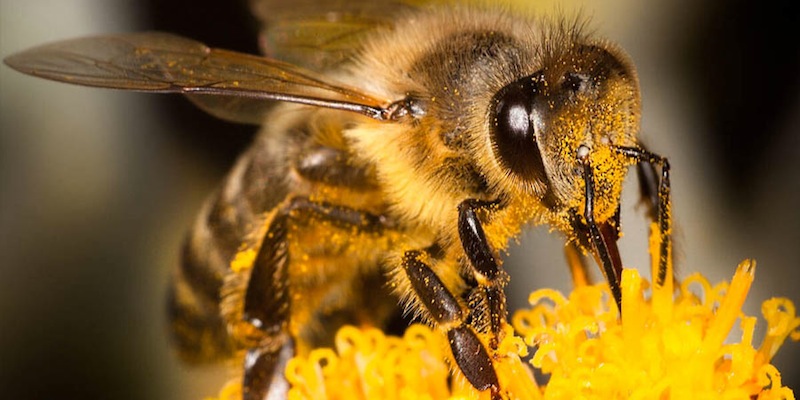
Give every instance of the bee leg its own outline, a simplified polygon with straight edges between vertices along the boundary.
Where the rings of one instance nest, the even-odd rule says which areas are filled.
[[[658,190],[658,177],[655,167],[652,163],[645,161],[641,161],[636,164],[637,174],[642,202],[646,204],[648,217],[652,220],[657,220],[659,199]]]
[[[286,237],[290,220],[300,214],[306,215],[311,214],[319,216],[329,222],[361,231],[378,231],[387,227],[388,223],[383,216],[378,216],[350,208],[312,201],[304,197],[297,197],[292,199],[278,211],[271,224],[256,258],[246,291],[243,318],[257,328],[268,333],[283,332],[289,316],[288,273],[287,269],[288,258]]]
[[[470,293],[470,302],[479,301],[486,305],[489,313],[489,329],[492,334],[491,348],[497,348],[497,340],[506,318],[506,301],[503,289],[508,279],[507,274],[501,269],[487,240],[480,220],[477,213],[479,209],[490,207],[496,203],[483,202],[472,199],[462,201],[458,208],[459,212],[458,227],[460,239],[471,269],[475,284]]]
[[[672,227],[671,216],[671,192],[669,172],[671,166],[666,158],[643,149],[634,147],[614,147],[616,151],[636,161],[639,166],[639,171],[648,169],[642,166],[644,163],[650,165],[649,169],[653,170],[656,163],[661,166],[661,175],[656,197],[650,202],[657,202],[657,211],[655,219],[657,223],[660,237],[659,260],[657,273],[655,279],[655,283],[659,286],[663,286],[667,277],[667,272],[670,267],[672,252],[672,248],[671,231]],[[655,183],[654,182],[647,185],[651,187],[650,191],[654,192]],[[649,196],[653,199],[652,192]],[[655,176],[655,171],[652,171],[653,175]]]
[[[243,318],[260,332],[258,345],[248,350],[245,358],[244,373],[242,385],[243,400],[260,400],[269,397],[285,397],[289,387],[282,373],[286,363],[294,352],[291,340],[288,334],[289,308],[288,275],[288,256],[286,236],[288,231],[288,214],[281,209],[272,221],[254,262],[248,285],[245,294]]]
[[[469,199],[459,205],[458,229],[462,245],[470,265],[471,275],[465,279],[468,286],[467,298],[471,306],[489,315],[471,315],[465,312],[455,297],[447,288],[431,268],[420,259],[422,254],[418,251],[407,252],[403,260],[403,266],[417,296],[435,322],[446,332],[456,364],[472,386],[479,390],[490,390],[492,398],[500,398],[498,378],[489,353],[473,327],[477,325],[491,333],[490,348],[496,349],[506,315],[506,300],[503,290],[507,277],[498,264],[493,251],[489,245],[477,213],[479,209],[490,207],[495,204]]]
[[[418,299],[429,313],[432,319],[440,328],[446,332],[455,361],[459,368],[472,386],[479,390],[491,389],[493,397],[498,397],[499,383],[490,356],[475,332],[467,323],[467,315],[453,294],[443,283],[433,270],[421,260],[422,252],[417,250],[405,252],[402,262],[402,266]]]
[[[265,345],[249,349],[245,355],[244,368],[245,374],[242,382],[243,400],[260,400],[272,398],[286,398],[289,390],[289,384],[283,373],[289,360],[294,356],[294,342],[289,338],[285,338],[281,346],[274,343],[265,343]],[[280,342],[275,339],[271,342]]]
[[[289,275],[288,271],[289,261],[287,236],[290,224],[299,216],[312,214],[337,225],[350,227],[363,231],[375,231],[383,229],[389,225],[383,217],[348,208],[312,201],[304,197],[295,197],[288,201],[276,213],[272,220],[255,259],[245,294],[242,318],[259,331],[259,344],[246,353],[243,384],[243,397],[247,400],[271,398],[284,398],[289,385],[282,374],[286,363],[294,354],[294,345],[288,332],[290,314]]]

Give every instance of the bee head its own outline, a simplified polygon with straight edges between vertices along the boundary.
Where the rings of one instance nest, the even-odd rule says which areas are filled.
[[[490,104],[490,136],[494,158],[515,185],[536,196],[552,211],[581,210],[584,204],[584,173],[578,154],[579,148],[589,149],[588,161],[592,167],[595,191],[601,204],[595,204],[596,218],[601,221],[610,217],[616,210],[623,180],[629,163],[625,158],[613,151],[612,146],[634,146],[639,122],[639,95],[638,84],[632,68],[618,51],[603,44],[574,44],[564,51],[545,57],[540,70],[509,83],[495,94]]]

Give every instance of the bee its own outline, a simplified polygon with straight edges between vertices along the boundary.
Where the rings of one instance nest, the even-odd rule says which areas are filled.
[[[620,205],[621,185],[631,165],[638,168],[641,190],[660,244],[656,282],[663,285],[671,252],[671,205],[668,160],[647,150],[638,139],[640,108],[638,80],[632,62],[617,46],[588,34],[583,20],[556,20],[516,15],[502,8],[455,5],[420,6],[352,3],[337,11],[315,9],[301,17],[289,7],[254,2],[257,16],[283,10],[284,19],[272,19],[260,36],[267,57],[210,48],[199,42],[166,33],[140,33],[82,38],[37,47],[5,58],[5,63],[26,74],[80,85],[151,92],[180,93],[214,116],[263,126],[251,146],[243,153],[218,191],[207,201],[187,239],[170,294],[170,318],[180,355],[193,362],[242,357],[244,399],[283,397],[289,388],[282,371],[291,357],[331,343],[335,331],[345,324],[385,327],[402,311],[428,323],[448,338],[454,368],[474,387],[499,399],[503,395],[494,366],[507,315],[501,254],[526,226],[546,224],[565,237],[568,264],[577,283],[588,280],[586,254],[592,254],[608,282],[617,307],[621,310]]]

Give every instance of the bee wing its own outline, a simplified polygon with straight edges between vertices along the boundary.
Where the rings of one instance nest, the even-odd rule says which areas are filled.
[[[74,39],[41,46],[7,57],[4,61],[13,68],[24,73],[48,79],[81,85],[150,92],[183,93],[202,108],[214,115],[239,122],[259,122],[269,100],[286,101],[357,112],[377,118],[387,102],[349,87],[317,78],[317,74],[277,60],[225,50],[209,48],[202,43],[171,34],[151,32]]]
[[[268,56],[277,58],[292,63],[319,70],[334,67],[351,58],[358,47],[360,39],[374,30],[383,27],[391,27],[397,19],[397,15],[413,8],[421,0],[335,0],[331,1],[307,0],[297,0],[290,2],[283,0],[250,0],[252,12],[263,24],[259,42],[263,53]]]

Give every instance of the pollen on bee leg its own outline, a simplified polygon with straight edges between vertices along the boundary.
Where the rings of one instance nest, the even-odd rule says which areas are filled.
[[[257,255],[257,251],[251,248],[239,251],[231,262],[230,267],[232,271],[238,273],[247,269],[251,268],[254,262]]]

